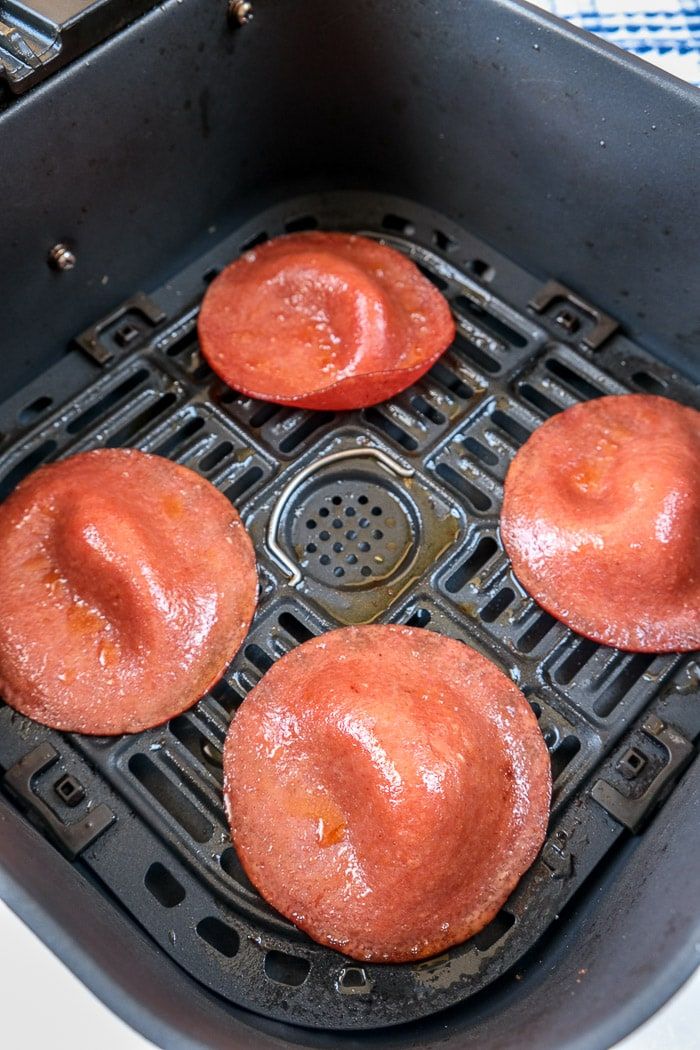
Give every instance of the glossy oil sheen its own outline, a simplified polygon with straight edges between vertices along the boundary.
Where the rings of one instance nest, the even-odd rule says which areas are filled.
[[[376,404],[404,389],[426,372],[454,338],[455,328],[447,301],[410,261],[391,248],[352,234],[313,232],[282,237],[269,242],[235,260],[215,280],[204,297],[199,320],[201,348],[212,368],[233,388],[262,400],[322,410],[341,410]]]
[[[662,397],[637,394],[602,398],[574,406],[541,425],[515,457],[506,480],[500,532],[518,578],[541,605],[579,633],[610,646],[641,652],[689,651],[700,647],[700,412]]]
[[[54,728],[101,735],[135,731],[156,725],[193,704],[221,674],[245,637],[255,608],[257,584],[254,551],[235,509],[209,483],[183,467],[136,450],[101,450],[80,454],[32,473],[0,508],[0,681],[4,698],[19,711]]]
[[[269,902],[315,939],[359,960],[400,962],[434,955],[480,931],[495,915],[538,852],[544,838],[549,813],[550,775],[548,753],[533,713],[518,688],[490,661],[465,644],[421,629],[393,626],[343,628],[309,641],[278,661],[245,700],[232,722],[225,750],[225,795],[235,843],[247,874]]]

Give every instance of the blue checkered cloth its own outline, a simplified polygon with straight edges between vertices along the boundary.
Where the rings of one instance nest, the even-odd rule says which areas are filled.
[[[536,4],[566,19],[690,83],[700,86],[700,0],[658,0],[647,3],[631,0],[531,0]]]

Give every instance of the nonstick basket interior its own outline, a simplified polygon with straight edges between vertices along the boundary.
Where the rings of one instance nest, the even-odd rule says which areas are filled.
[[[268,1018],[326,1029],[364,1029],[403,1023],[463,1001],[517,965],[626,832],[639,830],[690,758],[699,723],[696,663],[692,657],[621,653],[575,635],[531,601],[513,576],[497,531],[503,480],[513,454],[544,419],[579,400],[629,391],[656,392],[698,407],[700,400],[693,385],[617,334],[597,346],[591,313],[575,301],[529,304],[540,283],[489,250],[445,217],[405,200],[361,192],[292,199],[256,215],[156,293],[135,297],[78,338],[79,349],[0,410],[0,489],[5,496],[30,470],[47,461],[97,446],[133,446],[171,458],[209,478],[239,509],[253,537],[259,560],[260,602],[250,635],[221,682],[191,710],[152,731],[128,737],[100,739],[54,733],[0,706],[0,766],[5,788],[64,854],[125,909],[178,964],[209,989]],[[229,720],[247,692],[276,658],[306,639],[340,624],[401,622],[459,637],[488,655],[521,687],[535,712],[551,756],[554,784],[552,816],[545,848],[497,917],[480,934],[442,956],[414,965],[362,965],[315,944],[267,906],[246,879],[229,838],[221,797],[221,749]],[[292,410],[243,398],[225,387],[201,360],[196,337],[197,310],[206,285],[227,261],[271,236],[311,228],[348,229],[379,237],[410,256],[451,301],[458,327],[455,343],[422,380],[391,401],[363,411],[339,414]]]

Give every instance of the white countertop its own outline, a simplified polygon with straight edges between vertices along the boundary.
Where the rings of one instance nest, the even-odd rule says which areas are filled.
[[[49,1047],[53,1050],[153,1050],[153,1045],[128,1027],[95,998],[0,900],[0,1003],[4,1033],[22,1033],[17,1039],[9,1039],[6,1045],[13,1050],[44,1050]],[[648,1022],[617,1046],[614,1050],[697,1050],[700,1045],[700,969],[673,999]],[[41,997],[37,999],[36,988],[41,987]]]

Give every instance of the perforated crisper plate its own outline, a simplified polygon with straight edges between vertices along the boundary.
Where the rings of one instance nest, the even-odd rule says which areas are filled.
[[[550,310],[539,316],[526,307],[540,284],[443,217],[406,201],[364,193],[291,200],[255,217],[149,298],[137,297],[78,340],[89,358],[76,352],[0,410],[0,490],[5,494],[37,464],[90,447],[130,445],[171,457],[205,475],[238,506],[253,537],[259,557],[260,605],[248,640],[221,682],[196,707],[162,727],[130,738],[100,739],[56,734],[0,706],[0,768],[6,787],[76,859],[182,968],[219,995],[265,1016],[314,1027],[360,1029],[408,1022],[465,999],[512,968],[542,935],[624,831],[614,798],[631,801],[642,817],[658,797],[674,744],[664,744],[661,724],[692,740],[698,731],[698,667],[691,657],[622,654],[578,637],[534,604],[515,580],[500,543],[498,524],[504,474],[515,451],[545,417],[581,399],[629,390],[655,391],[698,405],[695,389],[618,335],[596,351],[581,348],[593,322],[581,312],[570,338]],[[482,933],[438,958],[414,966],[359,965],[316,945],[268,907],[247,881],[230,842],[221,800],[221,749],[229,720],[243,697],[275,659],[309,637],[343,623],[403,622],[462,638],[488,655],[521,686],[536,712],[553,761],[553,818],[543,852],[494,921]],[[455,343],[423,379],[392,401],[358,412],[337,415],[291,410],[246,399],[223,387],[198,356],[195,315],[208,280],[243,249],[281,232],[318,227],[363,230],[410,254],[453,303],[459,331]]]

